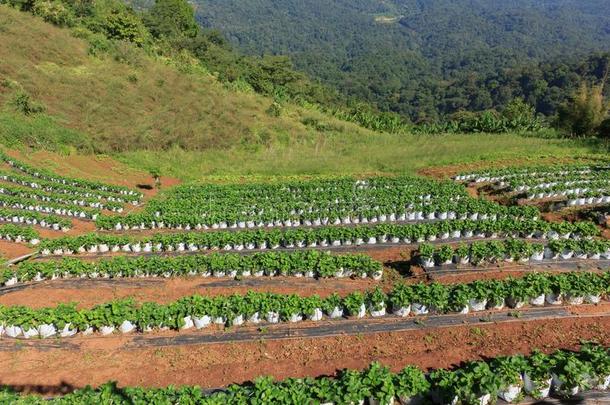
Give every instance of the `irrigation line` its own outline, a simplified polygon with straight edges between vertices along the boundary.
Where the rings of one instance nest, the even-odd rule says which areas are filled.
[[[480,266],[460,267],[455,264],[438,267],[424,269],[425,273],[432,277],[452,274],[457,275],[492,272],[520,272],[524,271],[535,272],[560,272],[568,270],[575,271],[579,270],[588,271],[604,270],[610,268],[610,259],[597,260],[585,259],[571,259],[567,260],[551,259],[545,259],[541,261],[530,261],[523,263],[516,263],[508,265],[497,266]],[[545,267],[543,268],[530,268],[532,267]]]

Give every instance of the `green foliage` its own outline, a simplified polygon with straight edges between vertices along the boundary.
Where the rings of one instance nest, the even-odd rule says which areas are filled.
[[[606,118],[605,120],[601,122],[598,128],[598,133],[599,137],[610,140],[610,118]]]
[[[182,37],[193,38],[197,36],[199,32],[199,27],[195,19],[192,6],[185,0],[155,0],[154,4],[144,16],[144,22],[153,36],[157,38],[168,38],[170,39]]]
[[[77,147],[84,151],[91,150],[91,140],[87,135],[64,127],[58,124],[54,118],[44,114],[38,114],[27,116],[20,114],[8,112],[0,112],[0,139],[3,145],[14,148],[25,146],[63,152],[69,152],[71,147]]]
[[[146,39],[146,32],[140,19],[134,14],[125,9],[115,8],[106,13],[99,22],[99,28],[106,34],[107,38],[116,40],[133,42],[138,45],[142,45]]]
[[[596,134],[601,125],[608,115],[610,108],[610,104],[604,101],[603,85],[589,86],[582,84],[569,101],[562,105],[559,110],[558,124],[565,129],[572,135],[579,136],[590,136]]]
[[[41,17],[46,21],[59,26],[72,26],[75,21],[75,15],[71,8],[60,0],[43,0],[35,2],[32,10],[34,14]]]

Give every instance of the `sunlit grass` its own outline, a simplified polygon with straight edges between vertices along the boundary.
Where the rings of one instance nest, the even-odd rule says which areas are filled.
[[[140,151],[119,155],[122,161],[135,167],[159,167],[163,173],[187,180],[195,180],[223,176],[283,176],[306,175],[349,175],[399,173],[414,173],[419,169],[435,166],[482,161],[493,161],[502,159],[553,158],[575,157],[583,154],[608,155],[608,146],[597,143],[572,140],[542,139],[511,134],[495,135],[482,134],[462,135],[412,135],[398,136],[386,134],[364,135],[328,134],[323,137],[314,136],[304,139],[293,139],[283,144],[276,142],[269,146],[247,147],[237,147],[227,150],[216,150],[197,152],[175,149],[162,153]]]

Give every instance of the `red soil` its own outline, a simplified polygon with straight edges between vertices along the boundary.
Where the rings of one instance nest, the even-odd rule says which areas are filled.
[[[250,290],[289,294],[294,293],[305,296],[317,294],[324,297],[336,292],[345,295],[353,291],[362,291],[373,287],[377,282],[371,279],[323,279],[287,278],[283,277],[269,278],[247,278],[240,282],[228,279],[194,277],[190,278],[158,279],[119,279],[107,282],[88,280],[58,280],[33,283],[27,288],[0,295],[0,305],[26,305],[34,308],[54,306],[62,302],[76,302],[83,308],[121,298],[134,297],[138,302],[149,301],[164,303],[175,301],[181,297],[197,294],[210,296],[229,295],[234,293],[245,294]]]
[[[534,346],[548,352],[560,348],[576,348],[582,340],[594,340],[610,346],[610,317],[586,317],[576,319],[561,319],[530,321],[517,320],[493,324],[470,325],[423,329],[397,333],[380,333],[350,336],[280,340],[259,340],[243,343],[198,344],[183,346],[138,347],[129,345],[133,337],[86,337],[69,340],[73,345],[66,348],[43,347],[39,348],[29,347],[27,342],[6,341],[0,351],[0,379],[3,384],[14,385],[25,390],[39,391],[42,385],[46,393],[62,387],[82,387],[88,384],[98,385],[109,380],[116,380],[121,385],[162,386],[187,384],[213,388],[251,380],[261,375],[271,375],[277,378],[331,375],[341,368],[363,368],[376,359],[396,371],[408,364],[415,364],[425,369],[455,366],[463,361],[520,353],[529,353]]]
[[[29,248],[26,244],[20,243],[16,243],[3,240],[0,240],[0,255],[3,259],[8,260],[12,259],[34,252],[34,249]]]
[[[581,158],[576,159],[570,158],[563,158],[549,157],[547,158],[531,158],[509,159],[490,161],[484,161],[467,163],[438,167],[430,167],[419,170],[417,174],[440,179],[444,179],[452,177],[461,172],[476,171],[491,168],[495,169],[516,166],[514,167],[523,166],[551,164],[566,163],[574,163],[578,162],[583,163],[587,162],[587,159]]]

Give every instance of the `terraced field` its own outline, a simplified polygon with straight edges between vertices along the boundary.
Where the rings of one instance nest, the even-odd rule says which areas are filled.
[[[0,379],[7,387],[0,397],[6,403],[49,403],[39,395],[54,397],[50,403],[246,403],[401,404],[422,402],[480,404],[578,396],[588,400],[608,400],[610,377],[610,245],[604,225],[587,212],[593,206],[598,214],[610,206],[604,185],[610,169],[605,162],[493,170],[459,174],[451,181],[409,176],[280,181],[243,184],[188,184],[172,187],[145,201],[141,192],[124,187],[65,177],[27,165],[3,153],[0,174],[1,227],[0,234],[9,244],[25,246],[32,254],[10,262],[0,274]]]

